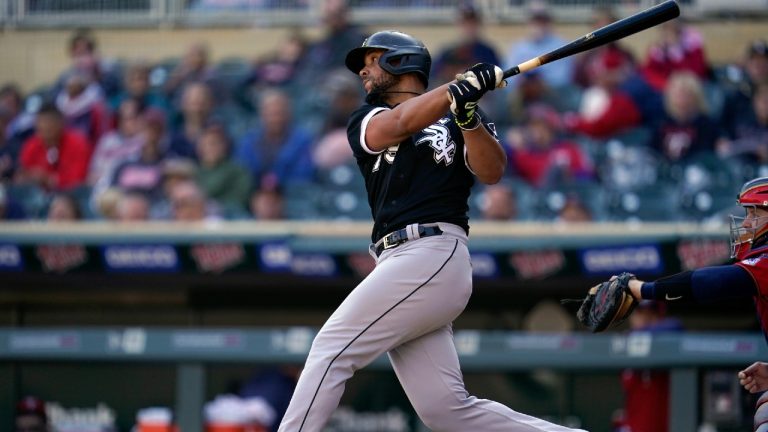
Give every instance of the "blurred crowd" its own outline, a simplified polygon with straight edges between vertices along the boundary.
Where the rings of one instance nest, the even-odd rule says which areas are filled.
[[[351,23],[344,0],[323,1],[323,34],[311,40],[298,29],[276,43],[272,53],[255,59],[233,58],[212,61],[211,48],[203,42],[192,43],[179,57],[151,63],[140,59],[117,60],[100,51],[96,36],[86,28],[74,31],[66,45],[71,63],[54,82],[25,94],[16,82],[0,85],[0,208],[0,219],[99,220],[193,220],[349,218],[367,220],[371,217],[363,185],[346,138],[346,120],[364,99],[358,79],[343,66],[346,52],[362,43],[368,31]],[[508,153],[508,169],[501,184],[477,189],[469,212],[478,220],[674,220],[681,217],[702,220],[731,208],[735,192],[745,179],[768,174],[768,45],[765,40],[745,41],[728,64],[712,64],[707,57],[707,42],[694,24],[679,18],[651,30],[655,40],[644,53],[634,52],[619,41],[511,78],[508,88],[490,94],[480,105],[495,121],[499,136]],[[457,40],[440,47],[430,47],[433,58],[431,85],[439,85],[475,62],[491,62],[508,68],[564,44],[546,8],[531,7],[527,34],[505,47],[496,47],[482,36],[482,16],[468,3],[457,7]],[[616,20],[609,8],[595,10],[592,24],[596,29]]]

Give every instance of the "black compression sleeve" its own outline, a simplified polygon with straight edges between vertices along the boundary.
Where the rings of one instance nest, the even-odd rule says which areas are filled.
[[[702,303],[741,298],[748,298],[754,296],[757,291],[754,281],[747,271],[738,266],[732,265],[723,266],[706,267],[692,271],[688,271],[643,284],[641,292],[644,299],[672,300],[684,299]]]
[[[691,280],[692,271],[687,271],[658,279],[656,281],[643,283],[641,290],[641,295],[643,299],[664,300],[676,300],[684,298],[689,299],[692,297]]]

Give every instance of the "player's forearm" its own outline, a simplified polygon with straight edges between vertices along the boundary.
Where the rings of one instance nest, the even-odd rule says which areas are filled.
[[[506,167],[506,154],[497,140],[481,125],[473,130],[463,130],[463,134],[467,151],[467,160],[471,169],[482,183],[487,184],[494,184],[499,182],[503,174]]]
[[[445,115],[449,108],[450,104],[447,95],[448,83],[417,97],[408,100],[398,105],[392,110],[392,114],[397,116],[397,129],[402,134],[403,139],[433,124]]]
[[[754,281],[750,275],[743,269],[735,265],[708,267],[680,273],[650,282],[645,282],[635,279],[628,284],[633,296],[639,299],[668,300],[686,300],[704,303],[726,300],[753,297],[757,291]]]

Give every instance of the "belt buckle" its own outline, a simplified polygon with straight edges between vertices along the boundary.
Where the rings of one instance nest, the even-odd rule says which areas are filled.
[[[394,247],[398,245],[400,243],[390,243],[389,238],[391,237],[388,235],[383,238],[383,249],[386,250]]]

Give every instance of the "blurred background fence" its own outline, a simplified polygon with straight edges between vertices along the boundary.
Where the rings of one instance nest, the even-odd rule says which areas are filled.
[[[238,25],[285,26],[309,25],[318,21],[322,0],[1,0],[0,5],[0,22],[7,27],[68,27],[85,25],[94,27],[113,26],[141,27],[164,26],[207,26]],[[350,2],[353,19],[361,24],[382,24],[396,22],[400,24],[445,24],[453,22],[457,0],[356,0]],[[596,6],[612,6],[621,17],[657,4],[652,0],[555,0],[548,3],[553,6],[552,14],[560,22],[586,22]],[[768,13],[768,2],[761,0],[724,1],[720,0],[681,0],[685,7],[685,15],[691,18],[704,18],[714,16],[754,16]],[[526,9],[532,0],[486,0],[477,3],[482,14],[489,23],[523,22],[527,18]]]

